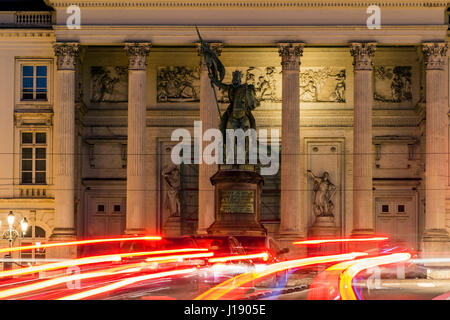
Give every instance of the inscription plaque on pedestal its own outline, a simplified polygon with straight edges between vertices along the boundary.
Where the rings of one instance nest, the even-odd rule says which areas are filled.
[[[220,190],[220,213],[233,213],[252,214],[255,212],[254,207],[254,191],[242,190]]]

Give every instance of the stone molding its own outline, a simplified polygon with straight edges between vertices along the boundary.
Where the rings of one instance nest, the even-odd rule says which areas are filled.
[[[303,54],[304,43],[294,42],[289,42],[287,43],[278,43],[278,51],[281,58],[281,64],[283,70],[292,70],[299,71],[300,65],[300,58]]]
[[[353,64],[355,70],[372,70],[373,66],[373,62],[372,59],[375,53],[376,43],[352,43],[351,46],[350,52],[354,59]]]
[[[276,1],[270,0],[248,1],[242,0],[226,1],[222,0],[184,1],[167,1],[155,0],[135,1],[113,0],[81,1],[79,0],[72,1],[56,0],[58,1],[46,0],[50,5],[56,8],[64,8],[70,5],[77,5],[81,7],[138,7],[142,8],[155,7],[168,8],[179,7],[202,8],[214,7],[219,8],[239,7],[254,8],[277,8],[316,7],[367,7],[371,5],[376,5],[384,7],[444,7],[448,5],[448,1],[436,0],[432,2],[420,0],[410,0],[386,1],[378,0],[368,1],[346,0],[330,0],[324,1],[316,0],[304,1],[282,0]]]
[[[79,43],[55,43],[53,47],[54,49],[55,55],[57,59],[57,70],[75,70],[77,62],[77,58],[79,53]]]
[[[422,43],[422,50],[424,57],[424,62],[426,70],[443,70],[446,63],[447,58],[446,53],[447,55],[448,46],[446,42],[433,42],[431,43]]]
[[[131,43],[126,43],[124,48],[129,58],[129,70],[145,70],[147,65],[147,56],[150,51],[151,43],[147,42],[141,42],[143,43],[136,42]]]

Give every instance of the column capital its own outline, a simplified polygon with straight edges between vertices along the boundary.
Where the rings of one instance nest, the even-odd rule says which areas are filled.
[[[372,59],[374,55],[376,47],[376,43],[370,42],[365,42],[363,43],[351,43],[351,47],[350,52],[354,59],[353,64],[355,70],[372,70]]]
[[[130,43],[126,43],[124,48],[129,58],[129,70],[145,70],[147,63],[147,56],[150,51],[151,43],[147,42],[132,42]]]
[[[440,70],[444,68],[446,61],[446,57],[448,46],[446,42],[432,42],[428,43],[422,43],[422,50],[424,57],[424,61],[426,70]]]
[[[221,42],[206,42],[209,46],[215,55],[220,56],[222,52],[223,47],[223,43]],[[199,56],[203,56],[201,48],[201,43],[199,42],[195,42],[197,51]]]
[[[196,42],[196,47],[198,54],[201,58],[200,59],[200,71],[207,71],[207,69],[204,55],[203,54],[201,44],[200,42]],[[223,43],[221,42],[205,42],[208,44],[212,51],[216,56],[220,56],[222,52],[223,47]]]
[[[297,42],[284,42],[282,43],[278,43],[278,51],[281,58],[281,64],[283,70],[299,70],[300,66],[300,58],[303,53],[304,44]]]
[[[53,45],[54,52],[57,59],[57,70],[75,70],[77,59],[79,52],[79,43],[58,42]]]

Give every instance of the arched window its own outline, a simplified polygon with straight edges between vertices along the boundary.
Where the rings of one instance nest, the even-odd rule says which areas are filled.
[[[46,233],[43,228],[36,225],[30,225],[27,230],[21,242],[21,246],[34,245],[41,243],[45,243],[47,239],[46,238]],[[28,259],[32,260],[37,259],[46,259],[46,253],[45,248],[36,248],[34,249],[21,251],[21,259]]]

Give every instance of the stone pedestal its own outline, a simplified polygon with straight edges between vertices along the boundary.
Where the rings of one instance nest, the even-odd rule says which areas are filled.
[[[334,217],[332,216],[317,216],[315,222],[309,229],[308,234],[308,238],[315,239],[334,239],[340,236],[340,229],[335,226]],[[308,256],[319,255],[329,255],[341,253],[341,245],[338,243],[329,243],[325,244],[309,245],[308,248]]]
[[[317,216],[314,224],[309,228],[308,237],[316,239],[325,238],[334,238],[340,236],[340,228],[336,227],[333,216]]]
[[[228,170],[220,170],[211,177],[211,182],[215,187],[215,221],[207,230],[208,234],[219,235],[242,235],[255,236],[266,235],[267,231],[259,221],[260,213],[261,191],[264,181],[261,175],[253,171],[247,170],[232,169]]]
[[[181,217],[177,217],[173,216],[174,217],[169,217],[164,225],[163,230],[163,236],[166,237],[176,237],[181,235]]]

